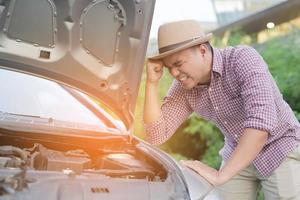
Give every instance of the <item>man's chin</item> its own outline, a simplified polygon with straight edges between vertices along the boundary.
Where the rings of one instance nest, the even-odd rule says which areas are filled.
[[[183,84],[185,83],[181,83],[182,87],[187,90],[191,90],[192,89],[196,86],[196,84],[188,83]]]

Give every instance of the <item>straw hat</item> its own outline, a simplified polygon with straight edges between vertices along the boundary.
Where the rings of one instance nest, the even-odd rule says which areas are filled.
[[[177,52],[184,49],[209,41],[213,35],[210,33],[206,34],[201,27],[199,22],[195,20],[183,20],[160,25],[158,32],[158,46],[159,54],[148,57],[150,59],[155,60],[160,59]]]

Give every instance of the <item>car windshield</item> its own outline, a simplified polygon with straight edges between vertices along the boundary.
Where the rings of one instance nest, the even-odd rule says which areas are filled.
[[[0,112],[33,117],[48,118],[67,122],[84,124],[102,127],[106,127],[105,122],[95,115],[97,114],[89,109],[77,98],[71,92],[79,94],[87,101],[88,96],[69,88],[63,87],[55,82],[30,75],[7,70],[0,69],[0,91],[1,95],[0,102]],[[86,102],[95,108],[96,104],[92,104],[91,100]],[[107,113],[102,113],[102,115],[107,116]],[[105,112],[102,109],[101,112]]]

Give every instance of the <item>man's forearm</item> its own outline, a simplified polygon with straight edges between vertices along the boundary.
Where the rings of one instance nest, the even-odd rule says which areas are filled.
[[[268,133],[267,132],[249,128],[245,129],[243,134],[241,137],[238,145],[232,154],[230,158],[219,172],[219,179],[221,179],[221,182],[225,182],[237,174],[248,166],[250,165],[250,164],[256,157],[262,149],[266,142],[268,137]]]
[[[183,164],[195,170],[209,182],[213,185],[217,186],[218,185],[222,185],[230,179],[248,166],[255,159],[258,154],[262,149],[266,142],[268,137],[268,133],[267,132],[249,128],[244,130],[244,134],[243,134],[237,147],[232,154],[229,160],[227,161],[222,169],[218,171],[199,161],[192,161],[190,160],[186,161],[182,161]]]
[[[158,83],[156,83],[146,82],[145,94],[144,111],[144,121],[147,125],[148,124],[155,121],[159,119],[161,113],[160,110],[160,103],[158,97]]]

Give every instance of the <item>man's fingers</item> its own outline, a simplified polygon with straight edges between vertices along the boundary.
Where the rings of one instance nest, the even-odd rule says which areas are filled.
[[[160,66],[155,66],[154,69],[155,72],[160,72],[162,69],[162,67]]]
[[[160,71],[161,70],[163,66],[163,62],[159,60],[155,61],[148,60],[148,65],[154,68],[155,71],[158,70]]]
[[[161,77],[163,73],[163,65],[162,61],[158,60],[159,61],[155,60],[155,61],[148,60],[147,67],[147,81],[152,82],[158,82]]]
[[[191,160],[181,160],[180,162],[186,167],[192,170],[193,171],[194,171],[199,174],[197,167],[195,166],[195,162]]]
[[[181,160],[180,162],[184,165],[190,168],[197,169],[205,167],[205,165],[201,162],[197,160]]]
[[[181,160],[180,162],[184,165],[190,167],[196,166],[195,165],[196,162],[192,160]]]

